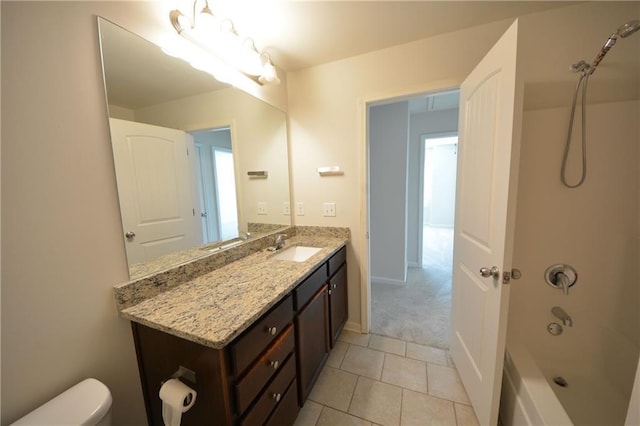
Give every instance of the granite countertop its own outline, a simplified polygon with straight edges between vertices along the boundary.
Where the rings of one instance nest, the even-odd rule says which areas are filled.
[[[304,262],[271,259],[276,253],[264,250],[249,255],[120,311],[121,317],[212,348],[223,348],[290,292],[320,264],[325,261],[347,243],[348,237],[310,235],[310,236],[297,235],[287,240],[286,247],[296,245],[317,247],[322,249]]]

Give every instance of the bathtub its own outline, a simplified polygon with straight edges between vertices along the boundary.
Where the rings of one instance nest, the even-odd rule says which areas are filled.
[[[504,426],[525,425],[572,425],[571,420],[542,372],[531,355],[521,343],[509,343],[505,355],[505,359],[500,402],[500,420]]]
[[[504,426],[523,425],[623,425],[626,417],[634,374],[626,374],[629,370],[627,364],[631,363],[631,371],[635,372],[638,353],[637,349],[623,338],[605,336],[609,342],[603,350],[596,350],[586,342],[579,346],[569,338],[563,341],[553,337],[549,339],[554,345],[568,343],[575,345],[565,353],[556,347],[552,349],[545,341],[527,348],[524,343],[512,340],[508,341],[505,359],[500,406],[500,418]],[[562,377],[569,384],[564,388],[553,381],[557,377]],[[608,351],[609,359],[604,351]]]

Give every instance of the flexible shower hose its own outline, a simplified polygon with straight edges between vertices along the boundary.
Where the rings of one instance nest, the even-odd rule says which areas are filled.
[[[561,170],[561,180],[564,185],[569,188],[576,188],[582,185],[586,178],[587,172],[586,139],[586,100],[588,80],[591,73],[589,71],[581,72],[581,76],[578,81],[574,95],[573,100],[567,138],[565,146]],[[574,119],[577,99],[582,84],[582,112],[581,140],[582,156],[582,171],[580,181],[576,184],[568,184],[566,176],[566,170],[571,143]]]

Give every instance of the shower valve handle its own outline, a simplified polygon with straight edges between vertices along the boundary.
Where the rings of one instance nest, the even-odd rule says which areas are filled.
[[[480,268],[480,272],[481,276],[485,278],[492,277],[495,279],[499,279],[500,278],[500,274],[498,266],[494,266],[490,268],[484,267]]]

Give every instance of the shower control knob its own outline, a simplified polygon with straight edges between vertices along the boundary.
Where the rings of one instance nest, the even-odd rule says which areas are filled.
[[[499,279],[500,278],[500,274],[499,269],[497,266],[490,267],[492,268],[482,267],[480,270],[480,275],[485,278],[492,277],[495,279]]]

